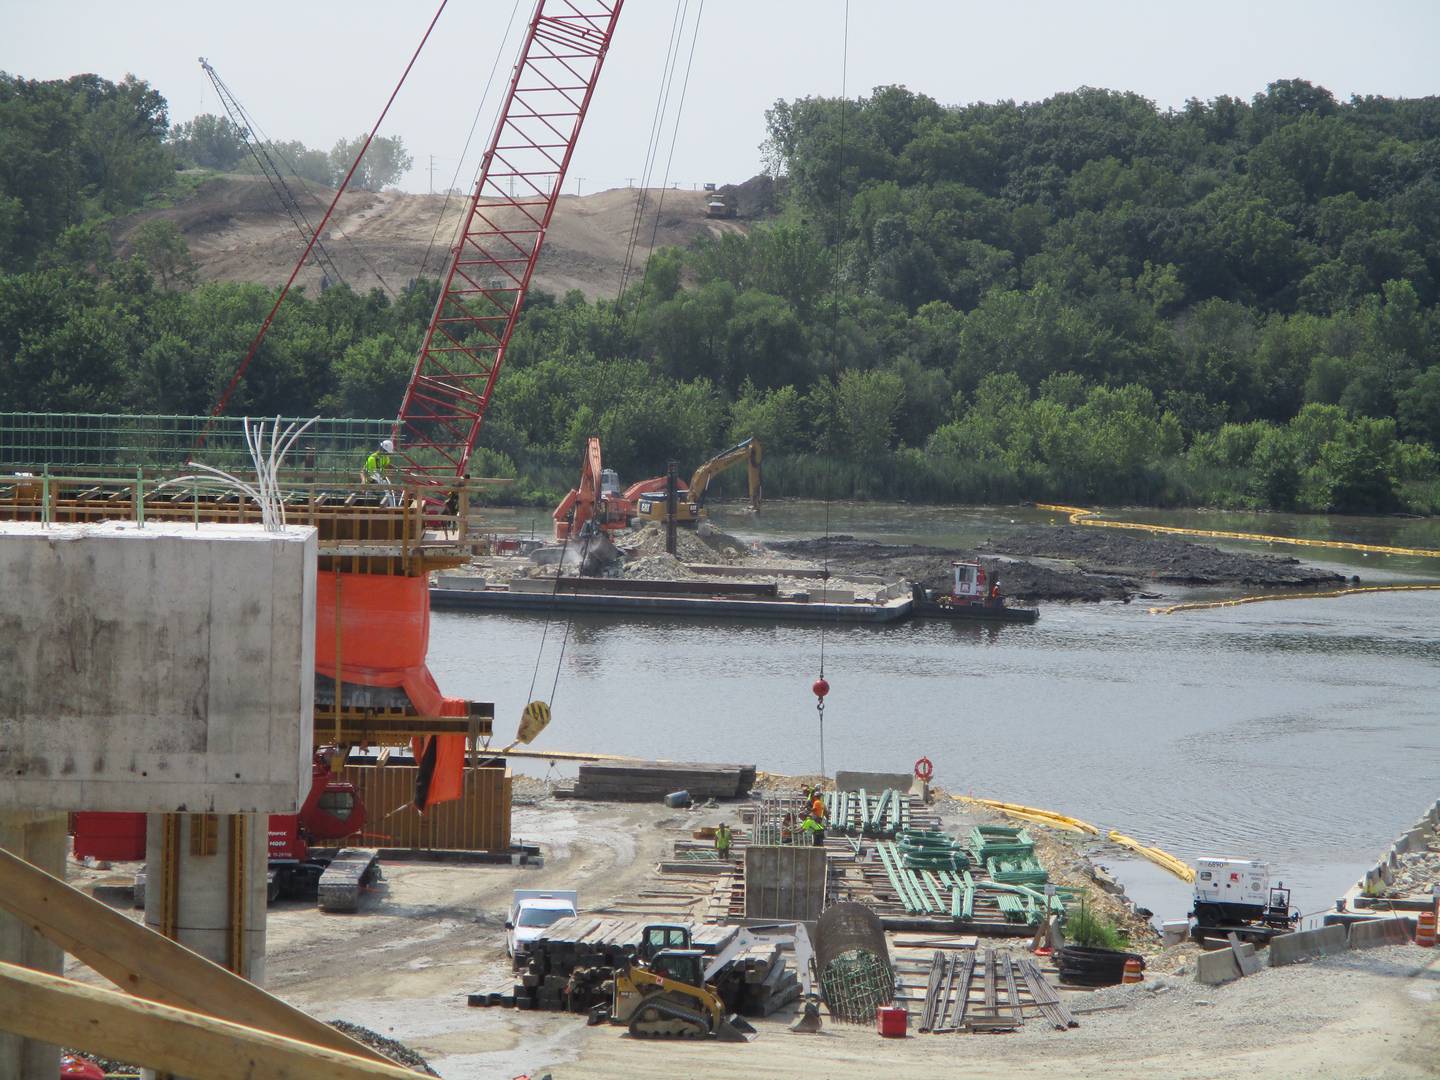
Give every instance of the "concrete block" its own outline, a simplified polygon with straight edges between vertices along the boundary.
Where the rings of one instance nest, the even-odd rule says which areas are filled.
[[[1206,985],[1217,985],[1242,978],[1241,968],[1234,952],[1229,947],[1212,952],[1202,953],[1197,957],[1196,972],[1197,981]]]
[[[835,788],[842,791],[857,791],[863,788],[869,796],[875,796],[887,789],[894,789],[904,793],[911,789],[913,777],[910,773],[895,773],[848,771],[836,771]]]
[[[1232,934],[1231,948],[1242,976],[1249,976],[1259,971],[1262,965],[1253,943],[1238,943]]]
[[[1186,920],[1163,921],[1161,927],[1163,944],[1167,947],[1181,944],[1189,935],[1190,923]]]
[[[1353,949],[1360,949],[1408,943],[1411,939],[1411,933],[1406,920],[1395,918],[1383,918],[1352,923],[1349,928],[1348,946]]]
[[[465,591],[484,591],[487,586],[487,580],[484,576],[474,575],[437,575],[436,586],[441,589]]]
[[[1348,947],[1346,927],[1338,924],[1277,936],[1271,939],[1269,946],[1270,965],[1275,968],[1342,952]]]
[[[95,524],[0,522],[0,809],[178,812],[293,812],[310,785],[314,686],[316,535],[308,526],[271,534],[258,526],[163,523],[144,525],[114,521]]]

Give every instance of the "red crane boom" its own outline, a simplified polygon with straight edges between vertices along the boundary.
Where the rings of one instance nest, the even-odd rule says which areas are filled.
[[[538,0],[458,239],[451,253],[449,268],[397,417],[397,452],[411,473],[436,479],[465,474],[613,33],[623,0]]]

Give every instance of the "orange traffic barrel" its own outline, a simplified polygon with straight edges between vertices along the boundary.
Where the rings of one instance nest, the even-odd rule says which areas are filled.
[[[1140,960],[1131,958],[1125,961],[1122,983],[1127,984],[1143,982],[1143,974]]]
[[[1436,946],[1437,926],[1437,919],[1436,912],[1432,909],[1419,913],[1414,941],[1417,946],[1432,947]]]

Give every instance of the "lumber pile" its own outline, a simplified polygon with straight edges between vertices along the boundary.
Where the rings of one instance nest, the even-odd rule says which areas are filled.
[[[673,792],[686,791],[694,800],[743,798],[748,795],[755,781],[756,769],[753,765],[670,762],[588,762],[580,765],[578,779],[573,786],[561,786],[555,791],[556,796],[588,800],[654,802]]]
[[[918,1007],[918,1028],[921,1033],[993,1032],[1014,1031],[1036,1014],[1050,1026],[1061,1031],[1078,1025],[1070,1011],[1062,1004],[1056,990],[1029,956],[989,948],[933,953],[923,994],[907,1003]]]
[[[468,994],[468,1004],[476,1007],[499,1006],[533,1010],[587,1013],[597,1006],[610,1005],[613,974],[630,963],[637,954],[645,921],[583,916],[558,921],[536,938],[512,984],[492,991]],[[764,1018],[800,996],[800,982],[780,943],[757,943],[732,958],[713,978],[728,1011]],[[711,956],[724,950],[739,932],[739,928],[688,922],[693,946]]]

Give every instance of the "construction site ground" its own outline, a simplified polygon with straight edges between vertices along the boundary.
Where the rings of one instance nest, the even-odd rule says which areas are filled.
[[[1093,889],[1096,905],[1129,927],[1148,962],[1147,980],[1138,986],[1063,993],[1080,1026],[1062,1033],[1037,1022],[1000,1035],[915,1034],[903,1040],[882,1039],[873,1028],[828,1024],[817,1037],[788,1033],[789,1008],[756,1024],[760,1036],[749,1045],[637,1041],[615,1026],[588,1027],[578,1015],[466,1006],[466,994],[500,987],[513,978],[503,946],[505,913],[514,888],[577,889],[585,911],[624,902],[653,879],[655,865],[696,828],[739,818],[735,804],[686,811],[648,804],[590,803],[553,799],[537,780],[521,784],[514,814],[514,837],[543,849],[543,867],[393,863],[357,915],[326,915],[300,900],[272,906],[268,925],[267,988],[318,1017],[354,1022],[415,1049],[442,1077],[458,1080],[552,1074],[554,1078],[840,1078],[926,1075],[1048,1077],[1415,1077],[1440,1075],[1440,954],[1411,946],[1382,948],[1261,973],[1236,983],[1211,988],[1194,982],[1194,946],[1164,949],[1120,900]],[[1077,839],[1030,825],[1051,878],[1063,884],[1094,884]],[[989,812],[938,799],[947,830],[990,819]],[[109,875],[71,863],[72,880],[94,882]],[[72,962],[68,975],[100,981]]]
[[[237,281],[279,286],[288,276],[306,243],[263,178],[219,175],[200,184],[194,193],[175,205],[123,218],[114,227],[118,255],[127,255],[129,238],[142,223],[158,219],[174,223],[186,240],[202,281]],[[468,206],[468,196],[349,191],[342,198],[321,239],[347,283],[362,294],[373,288],[401,289],[423,271],[432,277],[441,275],[461,212]],[[581,196],[561,195],[534,278],[535,286],[558,296],[577,288],[589,299],[617,295],[624,270],[640,189],[619,188]],[[747,230],[740,221],[706,218],[707,194],[702,191],[666,190],[647,193],[647,222],[659,211],[655,244],[687,246],[697,238]],[[318,223],[334,191],[315,188],[296,192],[309,221]],[[302,270],[297,282],[318,293],[321,273],[312,263]]]

